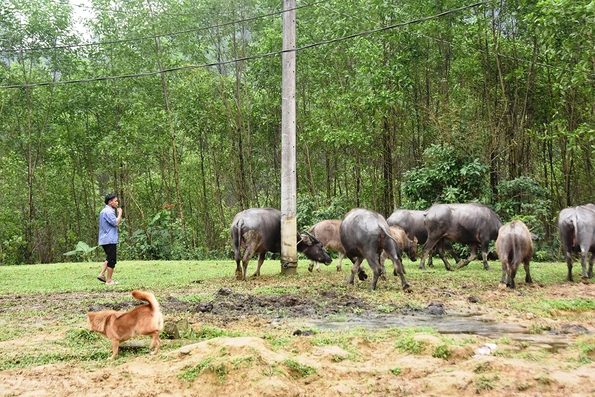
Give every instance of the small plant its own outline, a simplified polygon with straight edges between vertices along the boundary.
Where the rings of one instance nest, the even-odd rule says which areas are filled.
[[[78,329],[74,330],[70,330],[66,333],[65,337],[66,341],[79,343],[80,342],[95,342],[102,339],[102,337],[99,333],[84,329]]]
[[[402,370],[400,367],[396,367],[390,370],[390,371],[393,375],[397,376],[401,374]]]
[[[377,308],[378,311],[386,313],[392,313],[395,309],[395,307],[394,306],[380,305]]]
[[[284,364],[294,373],[300,376],[301,377],[307,377],[315,373],[316,373],[316,368],[302,364],[290,359],[286,359],[285,361],[284,359]]]
[[[580,339],[576,341],[576,346],[579,350],[579,362],[582,364],[588,364],[592,362],[592,359],[595,355],[595,341],[592,339]]]
[[[231,361],[233,365],[233,369],[235,370],[237,369],[249,367],[256,359],[254,356],[246,356],[244,357],[237,357],[232,359]]]
[[[411,335],[405,335],[399,339],[396,344],[396,348],[400,350],[401,352],[415,354],[420,354],[425,348],[427,343],[422,340],[417,340]]]
[[[197,338],[206,340],[224,336],[234,336],[233,334],[227,331],[223,330],[219,328],[208,326],[204,326],[195,332]]]
[[[499,379],[498,375],[495,375],[490,377],[486,376],[479,376],[477,380],[476,378],[475,385],[475,389],[477,393],[481,393],[482,391],[491,390],[495,389],[497,382]]]
[[[345,360],[346,357],[343,355],[337,354],[333,354],[332,357],[332,361],[335,362],[340,362],[344,360]]]
[[[490,362],[484,362],[479,364],[474,368],[474,372],[477,373],[483,373],[488,372],[492,370],[492,366]]]
[[[452,352],[448,346],[444,345],[440,345],[435,347],[433,353],[432,352],[432,357],[436,358],[440,358],[444,360],[448,360],[451,356]]]
[[[517,390],[520,391],[525,391],[529,389],[534,386],[530,383],[518,383],[517,381],[516,386]]]
[[[203,370],[208,369],[212,369],[212,365],[213,359],[212,357],[207,357],[199,362],[198,364],[193,367],[188,367],[185,371],[178,375],[178,378],[191,383],[198,377]]]
[[[76,246],[74,250],[66,252],[62,255],[67,256],[73,256],[75,255],[85,261],[89,262],[93,259],[91,254],[99,247],[97,246],[91,247],[86,243],[82,241],[79,241]]]
[[[289,336],[283,335],[279,336],[265,335],[262,338],[268,340],[270,344],[274,347],[282,347],[287,346],[290,340]]]
[[[531,326],[529,330],[529,334],[541,334],[545,331],[551,330],[551,327],[547,325],[539,324],[538,324],[534,323],[536,324],[531,324]]]

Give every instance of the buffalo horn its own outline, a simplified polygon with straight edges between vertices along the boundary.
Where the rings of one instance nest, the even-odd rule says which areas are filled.
[[[305,230],[301,233],[308,235],[314,242],[319,243],[321,242],[315,237],[315,236],[308,232],[308,231]]]

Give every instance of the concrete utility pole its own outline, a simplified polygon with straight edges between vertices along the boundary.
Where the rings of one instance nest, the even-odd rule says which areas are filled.
[[[296,212],[296,94],[296,55],[295,51],[296,45],[296,0],[283,0],[283,42],[282,65],[282,165],[281,192],[281,273],[285,275],[293,275],[297,273],[297,256],[296,233],[297,229]]]

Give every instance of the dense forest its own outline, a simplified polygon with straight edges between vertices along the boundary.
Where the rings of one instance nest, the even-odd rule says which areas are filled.
[[[63,255],[77,246],[80,257],[90,256],[97,241],[97,221],[105,193],[117,192],[124,213],[119,250],[119,259],[201,259],[230,257],[229,225],[235,213],[249,207],[280,206],[282,0],[90,0],[82,3],[53,0],[0,0],[0,264],[48,263],[74,259]],[[536,259],[561,259],[555,221],[561,208],[594,201],[595,102],[595,2],[584,0],[497,0],[478,3],[461,0],[297,0],[297,115],[298,225],[305,228],[322,219],[340,218],[353,207],[368,207],[388,217],[395,208],[425,209],[435,202],[482,202],[494,208],[504,221],[522,218],[540,237]]]

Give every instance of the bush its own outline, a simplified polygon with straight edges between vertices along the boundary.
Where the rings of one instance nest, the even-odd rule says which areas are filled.
[[[488,185],[486,181],[489,168],[478,159],[473,158],[451,146],[432,145],[424,151],[424,166],[407,171],[404,175],[404,181],[402,185],[403,201],[403,208],[420,209],[425,209],[432,205],[438,197],[444,203],[466,202],[483,199],[486,195]]]

